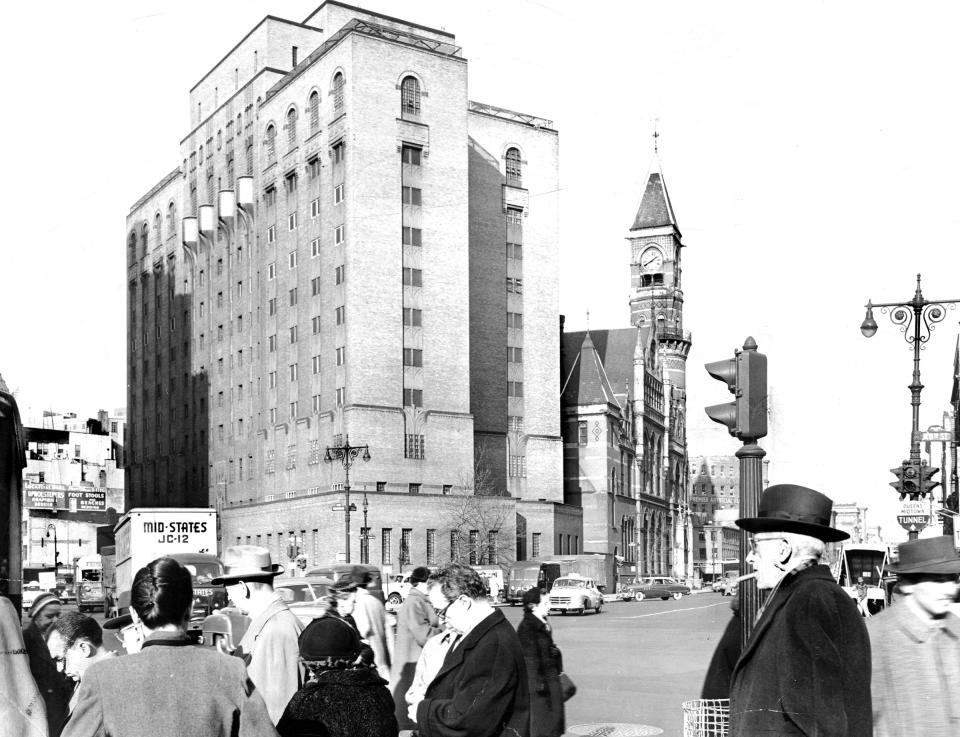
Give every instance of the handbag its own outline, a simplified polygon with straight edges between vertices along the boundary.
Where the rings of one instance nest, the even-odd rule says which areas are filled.
[[[559,673],[560,688],[563,701],[566,702],[576,694],[577,690],[576,686],[570,677],[564,672]]]

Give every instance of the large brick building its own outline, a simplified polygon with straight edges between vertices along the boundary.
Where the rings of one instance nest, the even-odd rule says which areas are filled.
[[[352,556],[388,567],[439,562],[459,553],[478,563],[553,552],[580,529],[579,511],[563,504],[557,365],[558,260],[557,243],[558,136],[550,121],[469,101],[466,62],[452,34],[330,1],[299,23],[268,15],[196,83],[189,93],[190,127],[181,143],[182,163],[133,206],[128,217],[130,459],[127,470],[131,505],[211,505],[221,510],[221,543],[259,542],[281,555],[292,537],[310,564],[333,560],[345,552],[342,514],[344,467],[323,461],[326,447],[368,444],[370,460],[351,467],[351,501],[366,504],[365,524],[354,515]]]
[[[690,332],[683,329],[683,296],[681,280],[681,236],[661,171],[652,171],[628,236],[632,281],[629,328],[564,333],[562,339],[564,482],[566,499],[583,510],[584,550],[613,553],[625,559],[624,574],[669,574],[686,578],[693,575],[693,525],[688,513],[685,366],[691,343]]]

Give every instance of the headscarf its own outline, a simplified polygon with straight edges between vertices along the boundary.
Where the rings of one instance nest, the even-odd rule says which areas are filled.
[[[30,670],[29,657],[25,647],[20,624],[20,619],[10,599],[0,596],[0,723],[7,732],[25,737],[48,737],[48,725],[45,704]]]

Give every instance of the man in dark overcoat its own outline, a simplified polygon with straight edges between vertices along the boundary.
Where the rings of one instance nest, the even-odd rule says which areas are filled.
[[[833,502],[823,494],[802,486],[778,485],[767,488],[761,497],[757,517],[738,519],[737,525],[751,533],[751,552],[746,559],[756,570],[758,589],[768,592],[752,634],[737,663],[732,676],[730,701],[731,737],[814,735],[818,737],[872,737],[870,644],[866,628],[853,600],[836,582],[826,565],[819,564],[826,542],[839,542],[850,535],[829,526]]]
[[[391,685],[395,706],[395,713],[400,729],[412,729],[416,726],[409,717],[405,696],[413,682],[416,666],[425,643],[433,636],[443,631],[436,613],[427,596],[427,583],[430,573],[429,569],[423,566],[414,568],[410,577],[410,589],[397,614],[396,639],[392,662]]]
[[[487,598],[487,587],[477,572],[465,565],[451,562],[430,576],[428,596],[433,605],[462,636],[447,653],[443,664],[416,708],[419,737],[529,737],[530,700],[523,654],[517,633],[500,611],[492,607]]]

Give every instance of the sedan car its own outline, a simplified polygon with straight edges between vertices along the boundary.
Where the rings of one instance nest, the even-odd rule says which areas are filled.
[[[35,599],[44,591],[36,581],[31,581],[24,584],[22,588],[22,608],[25,612],[30,609]]]
[[[678,600],[684,595],[689,595],[691,591],[689,587],[670,577],[642,577],[636,583],[626,587],[623,593],[623,599],[640,601],[646,598],[660,598],[664,600],[671,598]]]

